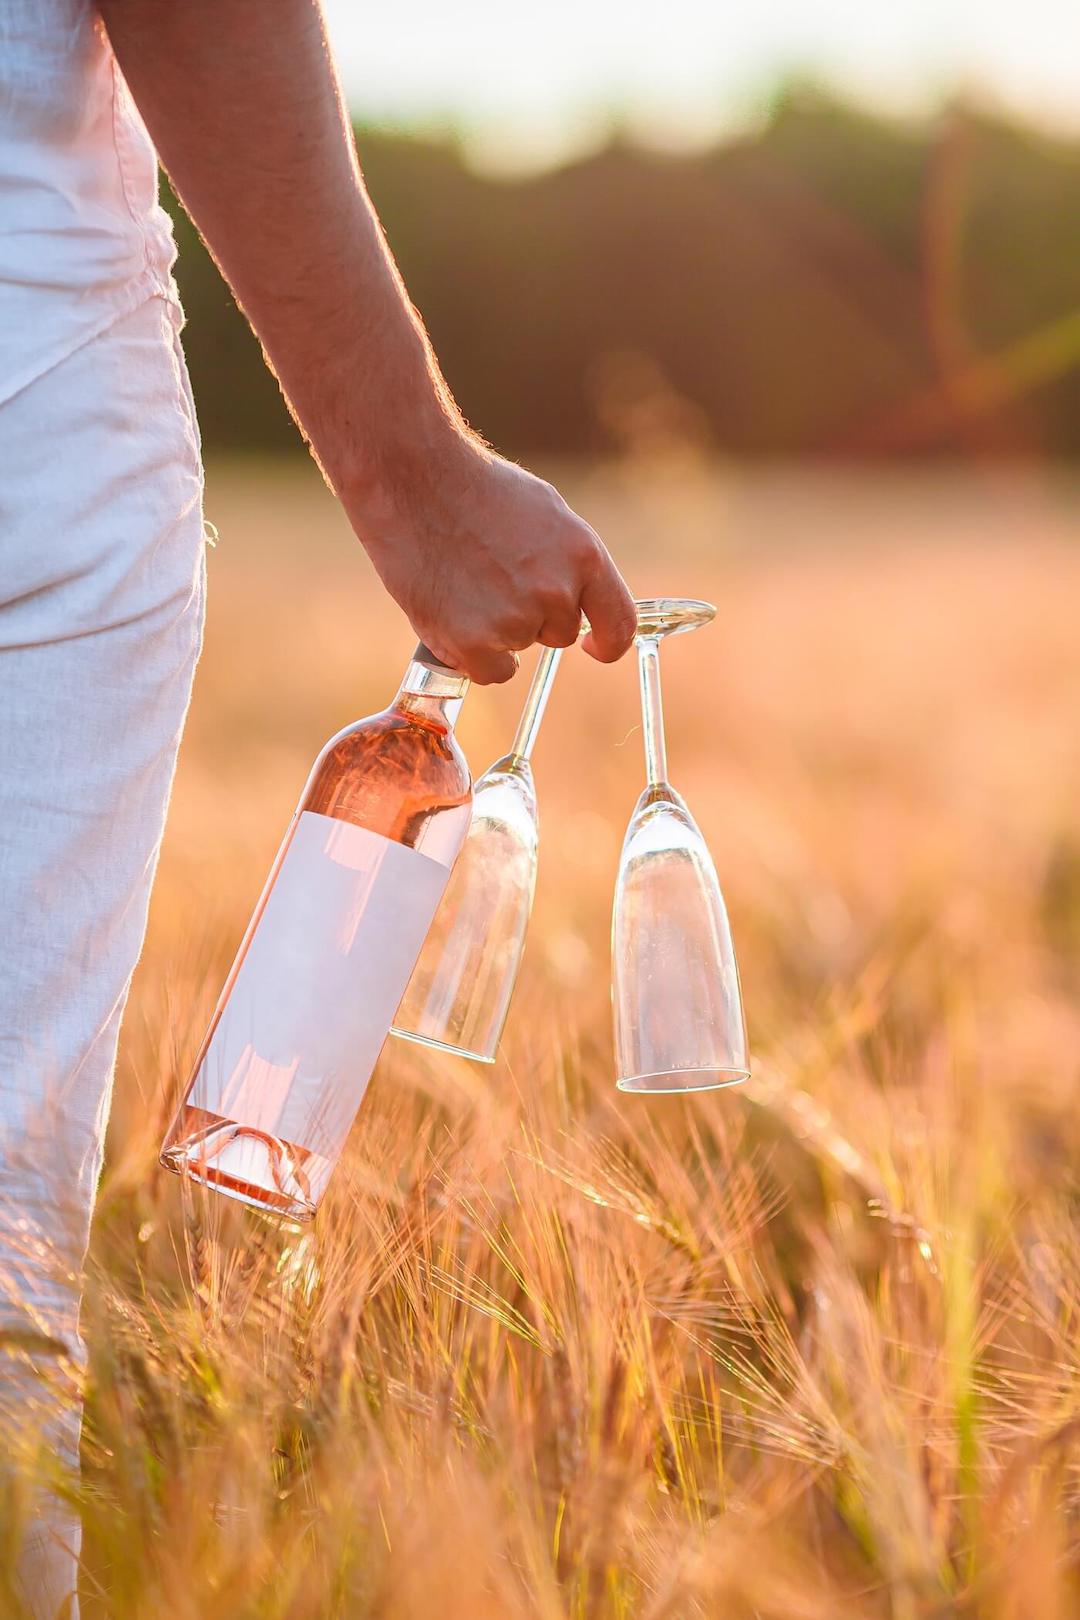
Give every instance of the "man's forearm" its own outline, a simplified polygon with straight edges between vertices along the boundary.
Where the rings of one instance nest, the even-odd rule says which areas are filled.
[[[516,666],[515,653],[536,641],[567,647],[576,640],[583,611],[593,626],[584,644],[597,658],[614,659],[629,646],[636,621],[631,597],[599,538],[544,481],[490,452],[464,425],[442,381],[419,320],[409,303],[364,190],[317,0],[97,0],[118,60],[166,168],[256,330],[293,410],[387,590],[404,609],[416,631],[444,660],[481,681],[507,680]]]
[[[110,41],[167,171],[255,329],[294,413],[335,489],[356,495],[401,481],[403,463],[466,431],[442,381],[419,320],[412,309],[363,186],[317,0],[109,0],[98,0]]]

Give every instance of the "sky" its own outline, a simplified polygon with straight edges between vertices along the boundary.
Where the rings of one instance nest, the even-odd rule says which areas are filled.
[[[783,76],[807,71],[862,100],[901,112],[923,108],[954,89],[973,92],[1042,122],[1080,132],[1080,0],[819,0],[531,0],[395,0],[378,7],[359,0],[323,0],[350,105],[361,120],[433,126],[450,123],[470,129],[476,159],[493,167],[540,166],[588,146],[611,112],[627,115],[643,135],[666,144],[694,144],[751,121]]]

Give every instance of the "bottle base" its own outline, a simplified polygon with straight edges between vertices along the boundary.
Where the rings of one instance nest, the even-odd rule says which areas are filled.
[[[183,1107],[161,1151],[160,1163],[170,1171],[251,1207],[292,1221],[307,1222],[313,1219],[319,1198],[332,1166],[320,1156],[271,1135],[195,1107]]]

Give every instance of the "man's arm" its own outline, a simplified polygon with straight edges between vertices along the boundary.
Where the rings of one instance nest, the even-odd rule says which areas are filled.
[[[465,425],[442,378],[418,315],[413,311],[363,184],[317,0],[98,0],[114,52],[167,171],[258,335],[292,410],[388,590],[432,649],[480,682],[505,680],[517,665],[512,653],[535,642],[568,646],[577,635],[582,609],[594,627],[586,648],[605,662],[622,655],[632,639],[635,620],[630,594],[598,537],[549,485],[492,453]]]

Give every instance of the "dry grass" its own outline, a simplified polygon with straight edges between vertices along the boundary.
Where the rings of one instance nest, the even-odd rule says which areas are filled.
[[[391,1043],[320,1222],[301,1235],[182,1189],[153,1165],[163,1119],[313,753],[329,732],[388,697],[411,643],[310,477],[221,471],[208,506],[224,537],[212,560],[211,627],[145,952],[125,1032],[110,1158],[95,1234],[86,1327],[92,1354],[83,1488],[88,1615],[205,1620],[636,1618],[643,1620],[912,1620],[940,1616],[1062,1620],[1080,1610],[1078,1090],[1080,554],[1066,542],[1076,500],[1026,474],[988,480],[722,476],[688,465],[578,475],[572,492],[616,544],[637,589],[709,595],[723,604],[718,627],[672,645],[665,661],[672,770],[714,848],[737,936],[757,1070],[744,1092],[649,1100],[613,1092],[607,1008],[607,919],[621,833],[642,779],[633,672],[567,658],[536,757],[544,828],[536,922],[502,1061],[491,1073]],[[504,748],[521,692],[472,694],[462,732],[477,769]]]

